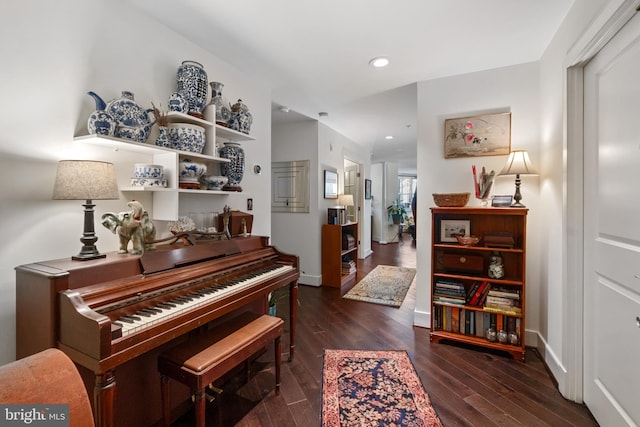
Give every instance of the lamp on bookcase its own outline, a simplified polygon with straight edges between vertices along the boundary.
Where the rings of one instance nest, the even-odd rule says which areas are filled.
[[[340,196],[339,194],[338,202],[340,206],[341,206],[348,212],[350,206],[354,206],[354,202],[353,195],[351,194],[341,194]],[[350,222],[353,215],[349,214],[348,214],[347,218]]]
[[[514,202],[511,207],[520,208],[527,207],[520,202],[522,198],[520,191],[520,183],[521,185],[520,175],[533,175],[537,174],[533,169],[527,151],[523,150],[515,150],[510,153],[505,165],[498,175],[502,176],[515,175],[515,187]]]

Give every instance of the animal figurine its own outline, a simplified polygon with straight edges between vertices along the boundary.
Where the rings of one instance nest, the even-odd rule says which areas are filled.
[[[150,218],[148,213],[140,202],[133,200],[127,204],[132,210],[121,212],[117,214],[109,212],[102,215],[102,225],[110,230],[119,237],[120,246],[118,252],[123,254],[128,252],[135,255],[141,254],[146,250],[155,249],[155,243],[150,243],[155,240],[156,234],[155,227]],[[129,240],[132,242],[132,249],[128,251]]]

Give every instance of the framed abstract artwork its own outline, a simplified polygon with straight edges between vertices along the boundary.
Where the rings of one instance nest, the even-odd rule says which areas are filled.
[[[511,113],[500,113],[447,119],[445,120],[444,139],[444,153],[446,159],[455,158],[487,156],[509,155],[511,146]]]
[[[365,194],[364,196],[365,200],[371,200],[372,198],[371,189],[372,181],[369,179],[365,179]]]

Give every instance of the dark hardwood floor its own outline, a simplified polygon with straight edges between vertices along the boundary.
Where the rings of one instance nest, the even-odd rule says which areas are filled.
[[[276,397],[274,389],[273,355],[269,348],[252,365],[253,374],[248,384],[242,381],[243,375],[238,375],[224,384],[224,391],[207,409],[207,426],[316,426],[320,424],[323,349],[403,349],[407,351],[437,412],[446,426],[598,426],[586,407],[566,400],[559,393],[536,351],[528,348],[524,364],[505,354],[451,344],[430,344],[428,329],[413,326],[413,313],[415,302],[415,283],[401,307],[397,308],[343,299],[338,289],[319,287],[300,286],[295,358],[290,362],[283,356],[281,393]],[[358,281],[378,264],[416,267],[415,244],[406,233],[399,244],[373,245],[374,255],[358,262]],[[278,315],[287,318],[287,300],[279,300]],[[187,415],[173,426],[192,425],[191,414]],[[288,339],[283,339],[283,349],[288,349]]]

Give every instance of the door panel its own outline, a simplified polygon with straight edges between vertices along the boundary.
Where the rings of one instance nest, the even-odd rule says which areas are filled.
[[[637,78],[640,67],[640,19],[637,15],[609,42],[585,68],[584,81],[584,162],[584,201],[584,244],[585,309],[584,316],[584,401],[600,424],[608,426],[640,425],[640,406],[637,401],[640,394],[640,331],[635,318],[640,315],[640,189],[637,183],[637,175],[640,164],[640,141],[638,129],[640,118],[640,85]]]

